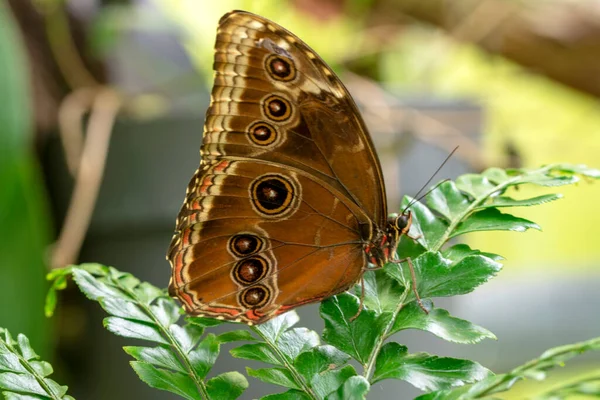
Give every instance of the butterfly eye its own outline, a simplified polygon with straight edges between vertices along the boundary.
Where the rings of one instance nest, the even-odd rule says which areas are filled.
[[[287,82],[294,80],[296,76],[296,70],[292,62],[278,55],[272,55],[274,54],[268,56],[265,63],[266,69],[270,77],[275,80]]]
[[[270,119],[274,121],[281,122],[289,119],[292,113],[292,109],[290,104],[287,100],[280,96],[275,95],[271,95],[265,99],[263,103],[263,109],[266,116]]]
[[[412,217],[410,211],[409,211],[405,213],[397,216],[394,223],[395,223],[396,229],[402,234],[407,233],[410,228],[411,223],[412,221]]]

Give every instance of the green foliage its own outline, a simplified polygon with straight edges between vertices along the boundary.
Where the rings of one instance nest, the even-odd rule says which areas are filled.
[[[19,334],[15,341],[6,329],[0,327],[0,390],[5,399],[41,399],[64,400],[74,399],[66,394],[68,387],[60,385],[48,377],[53,373],[52,365],[44,361],[40,361],[38,356],[30,345],[29,340],[25,335]]]
[[[30,68],[27,64],[26,46],[19,33],[18,23],[12,18],[11,8],[6,1],[0,1],[0,101],[2,105],[0,109],[0,217],[0,268],[2,275],[0,282],[0,304],[12,304],[12,307],[0,307],[0,320],[5,328],[20,332],[29,332],[31,341],[42,355],[47,355],[51,338],[49,324],[40,311],[44,303],[44,294],[48,286],[43,277],[47,271],[45,259],[50,242],[49,215],[46,205],[47,201],[40,173],[33,151],[34,131],[33,127],[34,115],[31,105],[31,89],[28,81]],[[23,295],[25,281],[28,295]]]
[[[55,271],[48,276],[55,282],[48,297],[54,302],[56,289],[64,287],[63,282],[67,275],[71,275],[81,291],[91,300],[97,301],[109,315],[103,322],[105,327],[114,334],[133,339],[140,339],[150,342],[151,346],[128,346],[123,349],[135,359],[130,364],[141,380],[150,386],[159,389],[169,391],[189,400],[204,399],[234,399],[239,397],[248,386],[246,378],[238,372],[228,372],[209,379],[207,377],[218,356],[221,344],[235,340],[244,340],[251,339],[247,332],[233,331],[217,336],[211,333],[204,335],[205,327],[217,325],[219,321],[192,318],[183,325],[176,324],[180,318],[179,305],[162,290],[147,283],[142,283],[130,274],[120,272],[113,268],[94,264],[84,264]],[[48,307],[47,314],[53,311]]]
[[[572,396],[585,396],[597,398],[600,398],[600,377],[596,374],[574,382],[569,383],[560,387],[555,388],[541,395],[534,398],[534,400],[560,400],[569,398]]]
[[[129,275],[108,267],[91,264],[71,267],[52,274],[53,288],[48,297],[50,306],[56,302],[55,291],[65,287],[67,275],[71,275],[84,294],[99,303],[109,315],[104,321],[105,327],[115,334],[151,342],[153,347],[129,346],[124,350],[135,359],[130,364],[142,380],[153,387],[175,393],[186,399],[227,399],[239,397],[248,384],[239,372],[228,372],[212,378],[207,377],[218,356],[221,343],[247,341],[231,350],[233,357],[267,363],[267,367],[258,369],[246,368],[247,376],[281,387],[284,392],[263,397],[270,400],[307,399],[365,399],[372,385],[387,379],[403,380],[428,393],[420,396],[420,400],[481,398],[510,389],[514,383],[523,378],[543,379],[546,371],[587,350],[597,350],[600,346],[600,338],[549,350],[540,357],[506,374],[497,375],[473,361],[433,355],[423,352],[411,353],[407,347],[392,340],[392,335],[411,329],[425,331],[450,342],[468,344],[495,337],[491,332],[435,306],[432,298],[467,294],[495,276],[501,269],[500,256],[471,248],[464,244],[445,245],[452,238],[474,231],[540,229],[535,223],[498,210],[518,206],[532,206],[558,199],[560,195],[547,195],[526,199],[512,199],[505,194],[508,188],[526,184],[557,186],[577,182],[579,175],[599,179],[600,171],[572,165],[553,165],[535,170],[491,170],[459,177],[456,182],[444,182],[429,194],[424,205],[418,202],[411,206],[413,225],[410,233],[415,239],[403,238],[397,251],[404,260],[364,274],[362,304],[360,287],[322,301],[320,312],[326,326],[321,334],[295,325],[300,321],[294,310],[246,331],[231,325],[231,331],[217,335],[204,331],[222,323],[213,319],[189,317],[179,325],[179,306],[162,291]],[[598,377],[556,389],[541,399],[561,398],[571,393],[597,392]],[[417,302],[406,257],[410,257],[425,312]]]
[[[458,389],[439,391],[420,396],[415,400],[458,400],[477,399],[508,390],[519,380],[528,378],[538,380],[546,379],[546,371],[555,367],[562,366],[564,362],[587,351],[600,350],[600,337],[583,342],[561,346],[547,350],[541,356],[522,365],[505,374],[492,376],[477,383],[469,386],[465,386]],[[580,383],[570,384],[554,390],[540,398],[547,399],[564,398],[565,395],[578,392],[598,390],[598,377]],[[562,393],[560,397],[552,397],[552,393]]]

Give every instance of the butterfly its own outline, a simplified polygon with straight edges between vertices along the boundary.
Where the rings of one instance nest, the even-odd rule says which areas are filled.
[[[388,215],[381,165],[366,127],[354,101],[338,77],[316,53],[295,35],[263,17],[242,11],[233,11],[223,16],[218,25],[214,61],[215,79],[204,127],[200,166],[190,181],[167,256],[173,270],[168,293],[181,301],[187,313],[251,324],[259,324],[301,305],[317,302],[346,290],[359,281],[368,268],[379,268],[394,258],[400,235],[407,234],[411,223],[410,212]]]

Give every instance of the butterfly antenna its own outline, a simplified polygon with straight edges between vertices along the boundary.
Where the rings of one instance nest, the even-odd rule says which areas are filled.
[[[422,199],[438,187],[443,183],[450,179],[445,179],[421,196],[419,197],[420,193],[425,189],[437,174],[449,160],[452,156],[457,150],[459,146],[456,146],[449,154],[427,181],[419,190],[416,194],[412,201],[406,206],[402,212],[404,214],[413,204]]]

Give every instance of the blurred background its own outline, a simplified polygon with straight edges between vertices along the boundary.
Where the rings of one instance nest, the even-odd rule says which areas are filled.
[[[439,175],[438,180],[491,167],[534,167],[553,162],[583,163],[600,168],[600,1],[592,0],[291,0],[287,1],[107,0],[0,0],[0,273],[0,326],[29,335],[35,349],[55,366],[57,381],[70,386],[73,397],[89,399],[173,399],[168,393],[151,390],[136,378],[121,347],[128,342],[103,331],[101,310],[73,289],[63,293],[56,317],[44,318],[45,272],[75,262],[100,262],[133,274],[160,287],[167,287],[170,271],[165,255],[188,181],[198,164],[203,120],[212,83],[212,57],[217,21],[226,12],[239,8],[263,15],[297,34],[336,70],[361,108],[382,159],[391,211],[396,211],[402,194],[414,195],[456,145],[461,147]],[[506,256],[505,269],[496,279],[469,295],[436,302],[458,316],[490,329],[499,339],[469,346],[448,344],[429,335],[412,331],[396,338],[412,350],[473,359],[496,372],[503,372],[536,356],[549,347],[591,338],[600,334],[600,240],[599,186],[584,181],[576,187],[558,188],[566,197],[558,202],[515,212],[542,225],[544,232],[474,234],[466,238],[471,246]],[[372,388],[370,399],[411,398],[420,393],[405,383],[387,381]],[[587,356],[552,374],[556,382],[600,370],[600,357]],[[303,325],[321,331],[316,305],[299,309]],[[540,384],[524,383],[504,398],[523,398],[544,389]],[[244,398],[254,398],[276,391],[252,379]],[[241,368],[224,350],[213,373]],[[522,189],[516,196],[532,194]]]

